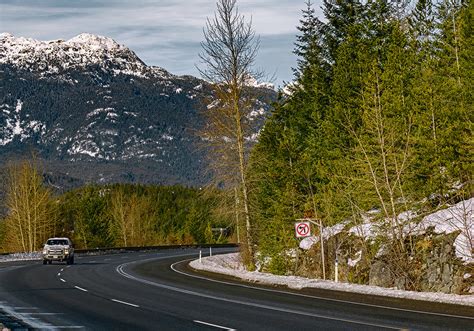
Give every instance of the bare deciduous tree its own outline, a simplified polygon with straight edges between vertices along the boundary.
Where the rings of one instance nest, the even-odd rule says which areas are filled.
[[[154,244],[153,237],[153,220],[151,212],[150,200],[146,197],[135,194],[129,196],[121,189],[119,189],[111,195],[109,210],[110,216],[109,231],[112,236],[117,238],[117,244],[125,246],[142,246]]]
[[[128,238],[131,226],[130,221],[128,217],[128,212],[125,199],[125,195],[122,189],[120,189],[112,195],[109,209],[111,218],[110,229],[111,234],[116,234],[120,239],[122,245],[127,247],[129,243],[129,238]]]
[[[204,33],[204,40],[201,44],[203,50],[200,57],[203,66],[199,70],[203,78],[212,84],[216,99],[213,103],[208,105],[206,113],[209,119],[202,133],[205,141],[209,142],[214,152],[214,163],[217,175],[225,175],[225,185],[239,187],[239,193],[235,198],[242,197],[238,205],[243,207],[242,213],[244,217],[246,226],[246,240],[247,252],[250,259],[248,263],[253,266],[253,251],[251,214],[249,209],[248,182],[246,175],[247,165],[248,145],[246,141],[247,120],[253,103],[252,99],[246,91],[249,79],[261,77],[253,68],[259,46],[259,41],[253,29],[251,20],[247,21],[238,11],[235,0],[218,0],[216,13],[213,18],[208,18]]]
[[[6,205],[8,211],[8,215],[6,219],[6,237],[8,249],[12,251],[19,251],[30,252],[37,251],[42,245],[47,238],[53,234],[56,220],[56,214],[55,205],[52,199],[51,191],[43,186],[42,177],[39,172],[34,159],[32,162],[24,161],[18,164],[9,165]]]

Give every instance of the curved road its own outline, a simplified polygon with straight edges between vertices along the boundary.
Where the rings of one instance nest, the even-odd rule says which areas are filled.
[[[0,263],[0,322],[9,328],[120,330],[335,330],[474,330],[474,307],[434,304],[318,290],[293,291],[285,289],[248,285],[229,278],[212,279],[207,275],[195,273],[187,268],[187,261],[197,257],[198,249],[182,249],[94,256],[76,256],[76,264],[71,266],[63,264],[43,265],[39,261]]]

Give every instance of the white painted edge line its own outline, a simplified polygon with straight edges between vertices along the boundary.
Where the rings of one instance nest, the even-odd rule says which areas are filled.
[[[111,301],[112,301],[126,305],[138,308],[141,306],[138,305],[123,301],[115,299],[111,299]]]
[[[32,317],[27,314],[20,313],[15,311],[16,310],[12,308],[2,304],[0,304],[0,309],[1,309],[7,314],[14,317],[15,318],[22,321],[34,329],[46,330],[50,330],[54,327],[50,324],[42,321],[37,318]]]
[[[474,320],[474,317],[465,316],[461,315],[455,315],[440,313],[431,312],[401,308],[386,306],[364,303],[343,300],[310,295],[302,294],[286,291],[276,290],[250,286],[252,285],[246,285],[216,280],[202,276],[198,276],[190,274],[180,271],[175,268],[175,265],[181,263],[188,261],[192,261],[189,259],[187,260],[180,261],[171,265],[171,269],[177,273],[190,277],[228,285],[241,287],[253,289],[262,291],[278,293],[301,297],[310,298],[328,301],[344,303],[362,306],[378,308],[390,310],[409,312],[413,313],[430,315],[437,316],[441,316],[457,318],[472,320]]]
[[[82,326],[54,326],[50,328],[53,330],[56,329],[83,329],[86,327]]]
[[[400,330],[402,328],[381,324],[371,323],[367,322],[335,317],[290,309],[283,308],[244,301],[224,298],[179,288],[150,281],[145,279],[139,278],[125,272],[123,268],[127,265],[154,259],[147,259],[147,260],[128,262],[116,267],[116,271],[121,275],[127,278],[146,284],[158,287],[185,294],[192,295],[204,298],[242,305],[286,313],[330,320],[354,324],[371,326],[379,328],[383,328],[396,330]]]
[[[45,313],[41,312],[24,312],[26,313],[22,313],[20,314],[27,315],[62,315],[65,313],[49,313],[43,312]]]
[[[205,322],[197,320],[192,321],[199,324],[201,324],[217,328],[230,331],[236,331],[236,329],[226,327],[218,325]]]
[[[58,273],[57,276],[59,277],[61,274],[62,273]]]
[[[64,268],[63,268],[59,271],[63,272],[64,270]]]
[[[78,286],[73,286],[77,289],[85,292],[88,292],[88,290],[80,287]]]
[[[61,281],[65,283],[66,283],[66,280],[65,280],[61,278],[60,279]]]

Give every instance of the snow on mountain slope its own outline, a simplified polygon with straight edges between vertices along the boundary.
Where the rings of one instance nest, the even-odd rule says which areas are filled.
[[[0,139],[0,165],[14,155],[23,155],[33,150],[54,166],[54,171],[70,172],[71,165],[74,165],[76,178],[92,181],[128,181],[193,184],[205,184],[209,177],[206,167],[206,152],[199,137],[195,134],[203,124],[204,118],[201,111],[213,97],[213,91],[209,83],[192,76],[176,76],[159,67],[146,65],[133,51],[110,38],[84,33],[66,41],[62,40],[42,41],[2,33],[0,37]],[[253,112],[246,119],[256,128],[248,136],[249,144],[255,139],[264,119],[268,114],[270,102],[276,95],[273,90],[257,87],[249,92],[258,97]],[[102,171],[96,171],[90,164],[101,167]]]
[[[22,99],[18,99],[14,107],[4,103],[5,104],[0,105],[0,118],[5,117],[4,125],[0,126],[0,146],[4,146],[12,142],[15,137],[19,137],[20,141],[22,141],[29,137],[34,133],[42,132],[44,135],[45,131],[45,127],[42,122],[35,120],[29,120],[21,117],[21,112],[23,105]]]
[[[0,38],[0,64],[11,64],[23,69],[42,72],[43,75],[56,74],[68,69],[83,68],[94,65],[99,65],[105,69],[113,70],[116,75],[121,73],[140,77],[171,76],[166,70],[156,67],[148,67],[128,48],[107,37],[83,33],[66,41],[62,40],[41,41],[30,38],[16,37],[8,33],[1,33]]]

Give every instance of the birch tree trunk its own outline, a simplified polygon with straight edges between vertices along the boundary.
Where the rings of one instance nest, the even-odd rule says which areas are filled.
[[[248,152],[245,140],[246,129],[244,122],[251,109],[252,99],[245,92],[248,80],[252,78],[258,78],[259,74],[252,69],[259,46],[259,41],[255,36],[251,21],[247,22],[244,16],[237,11],[236,0],[218,0],[217,9],[213,18],[208,18],[204,33],[204,40],[201,44],[203,50],[200,57],[203,67],[198,68],[203,78],[211,83],[215,91],[216,100],[207,107],[208,122],[202,134],[211,145],[214,151],[216,176],[221,176],[220,180],[224,181],[225,185],[238,187],[242,200],[241,204],[246,226],[246,254],[249,258],[247,264],[253,268],[254,264],[254,259],[251,216],[247,175],[247,159]]]

